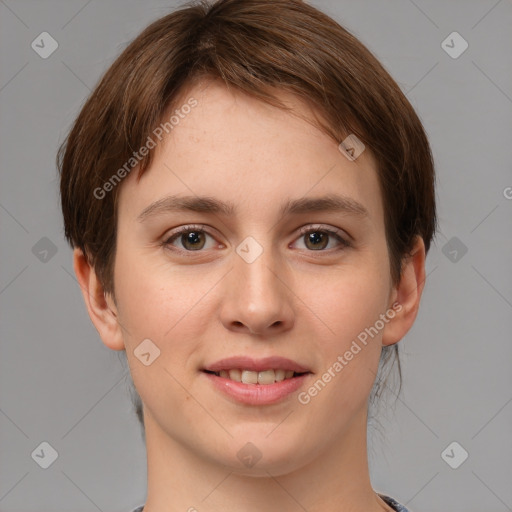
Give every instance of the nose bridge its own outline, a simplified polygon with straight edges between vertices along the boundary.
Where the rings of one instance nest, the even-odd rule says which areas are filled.
[[[233,270],[230,274],[227,292],[224,296],[223,321],[231,326],[242,324],[252,332],[263,333],[267,328],[279,326],[283,327],[291,325],[292,315],[292,308],[290,302],[290,296],[284,283],[285,277],[278,276],[283,270],[279,257],[274,251],[270,242],[262,243],[251,237],[247,237],[235,250]]]
[[[241,286],[242,295],[253,301],[258,301],[264,297],[266,298],[267,302],[273,300],[281,295],[281,282],[277,279],[276,274],[280,265],[277,256],[274,252],[270,243],[266,243],[265,246],[250,236],[237,247],[236,252],[234,274],[237,281]]]

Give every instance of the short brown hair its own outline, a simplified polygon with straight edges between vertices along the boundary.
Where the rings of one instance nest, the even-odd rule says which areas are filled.
[[[72,246],[80,248],[93,266],[106,292],[114,295],[113,270],[116,248],[117,198],[120,186],[114,188],[101,199],[96,199],[94,191],[103,186],[143,145],[182,91],[196,79],[213,78],[222,80],[226,85],[280,108],[289,109],[272,94],[274,88],[296,95],[313,106],[328,121],[318,126],[338,143],[350,134],[356,135],[376,159],[384,208],[386,236],[390,258],[390,272],[395,283],[399,281],[403,257],[412,249],[416,236],[422,236],[427,252],[436,229],[435,187],[434,165],[429,143],[421,122],[410,103],[387,71],[357,38],[324,13],[299,0],[220,0],[211,4],[206,1],[192,2],[152,23],[122,52],[105,74],[84,105],[68,136],[59,149],[57,163],[61,177],[60,188],[66,238]],[[395,354],[401,376],[397,344],[382,349],[381,364]],[[152,161],[151,150],[137,165],[139,179]]]

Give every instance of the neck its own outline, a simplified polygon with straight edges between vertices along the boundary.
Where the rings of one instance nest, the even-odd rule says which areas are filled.
[[[310,512],[379,512],[392,510],[372,489],[368,471],[366,429],[367,416],[366,409],[358,413],[334,446],[330,444],[312,455],[306,464],[290,466],[290,461],[275,461],[260,469],[257,477],[254,470],[242,471],[238,460],[234,459],[232,467],[220,465],[217,461],[172,438],[158,426],[150,414],[145,414],[148,479],[148,492],[144,512],[212,512],[221,510],[227,512],[243,510],[249,512],[295,510],[306,510]]]

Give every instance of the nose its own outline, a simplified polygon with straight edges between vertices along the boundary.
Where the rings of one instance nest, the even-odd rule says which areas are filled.
[[[229,330],[264,336],[274,336],[279,333],[291,329],[294,323],[293,296],[284,268],[274,256],[270,250],[265,250],[255,261],[249,262],[234,253],[234,267],[223,282],[221,314],[221,320],[225,327]]]

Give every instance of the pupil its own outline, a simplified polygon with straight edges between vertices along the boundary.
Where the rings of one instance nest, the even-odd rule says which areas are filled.
[[[184,235],[185,239],[184,245],[187,246],[187,244],[192,244],[192,245],[196,244],[201,241],[200,240],[200,233],[194,232],[189,232],[188,234]],[[194,247],[197,248],[197,247],[198,246]]]
[[[325,238],[324,234],[319,232],[313,232],[308,235],[308,241],[314,243],[312,244],[317,244],[322,241],[323,238]],[[323,244],[322,248],[325,247],[325,244]],[[318,247],[318,246],[319,245],[315,246]]]

